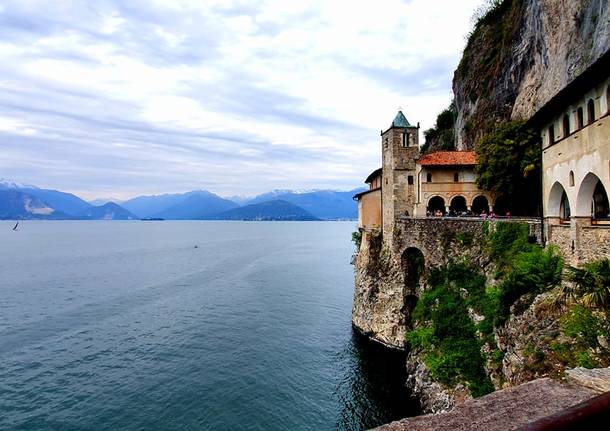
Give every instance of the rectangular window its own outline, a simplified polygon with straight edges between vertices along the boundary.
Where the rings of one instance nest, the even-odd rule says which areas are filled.
[[[454,174],[454,182],[459,182],[459,174],[460,173],[456,172]]]
[[[410,135],[407,133],[403,133],[402,136],[402,146],[405,147],[409,147],[410,145]]]
[[[413,185],[414,183],[414,179],[412,175],[409,175],[408,178],[408,185]]]
[[[432,182],[432,173],[427,173],[427,182]]]

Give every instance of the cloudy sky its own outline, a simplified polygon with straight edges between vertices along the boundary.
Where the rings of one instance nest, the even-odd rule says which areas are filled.
[[[388,127],[399,106],[411,123],[421,122],[422,130],[432,125],[436,115],[451,100],[451,79],[471,25],[471,16],[481,0],[278,1],[202,0],[122,0],[70,1],[2,0],[0,8],[0,178],[73,192],[85,198],[104,197],[126,198],[134,195],[206,189],[225,195],[249,195],[277,188],[308,189],[314,188],[353,189],[380,163],[379,130]]]

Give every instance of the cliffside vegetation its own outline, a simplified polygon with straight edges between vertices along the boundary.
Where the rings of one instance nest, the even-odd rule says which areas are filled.
[[[435,126],[425,131],[424,132],[425,142],[421,149],[422,153],[425,153],[435,151],[442,151],[455,150],[455,129],[456,107],[454,102],[452,101],[450,105],[437,116]]]
[[[469,261],[452,261],[443,266],[432,269],[428,277],[428,289],[421,296],[412,315],[414,329],[406,335],[412,349],[421,353],[432,377],[450,388],[460,383],[465,384],[473,396],[479,396],[493,391],[489,368],[500,366],[504,353],[498,349],[495,334],[496,329],[505,325],[510,316],[521,313],[531,305],[536,295],[554,288],[561,282],[563,262],[553,248],[543,249],[530,241],[527,224],[511,223],[497,223],[493,231],[485,224],[485,248],[495,269],[489,278]]]
[[[492,191],[505,197],[510,204],[513,214],[526,215],[540,215],[540,177],[541,155],[539,139],[535,131],[527,127],[524,121],[513,121],[498,125],[478,142],[475,148],[477,159],[476,171],[477,175],[477,185],[482,189]]]

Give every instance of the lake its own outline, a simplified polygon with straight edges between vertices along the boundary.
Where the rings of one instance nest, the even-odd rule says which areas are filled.
[[[355,222],[206,222],[194,221],[130,222],[108,221],[22,221],[16,233],[11,222],[0,223],[0,429],[37,430],[356,430],[372,427],[416,412],[404,389],[404,357],[399,353],[390,353],[359,338],[350,327],[354,269],[349,263],[354,247],[350,240]]]

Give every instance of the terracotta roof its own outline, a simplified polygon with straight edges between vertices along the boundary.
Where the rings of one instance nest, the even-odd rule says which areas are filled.
[[[476,163],[476,156],[474,151],[440,151],[437,152],[426,154],[421,157],[417,160],[417,164],[424,166],[440,166],[475,165]]]
[[[377,177],[382,175],[382,168],[379,168],[371,173],[365,180],[364,182],[366,183],[370,183]]]

